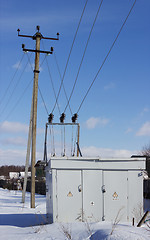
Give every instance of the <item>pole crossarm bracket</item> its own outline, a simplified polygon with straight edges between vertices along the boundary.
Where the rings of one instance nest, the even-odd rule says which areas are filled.
[[[43,37],[43,35],[39,32],[40,28],[38,25],[37,27],[36,27],[38,31],[32,36],[28,35],[24,35],[20,34],[20,29],[16,30],[18,31],[18,35],[19,37],[23,37],[32,38],[33,40],[37,40],[35,39],[40,38],[40,40],[42,39],[55,40],[59,40],[59,33],[57,33],[57,38]],[[50,51],[46,51],[38,49],[29,49],[25,48],[25,44],[22,44],[22,48],[24,52],[28,52],[43,53],[48,54],[48,55],[53,53],[53,47],[51,47]]]
[[[51,51],[47,51],[39,50],[28,49],[24,48],[24,44],[23,43],[23,47],[22,47],[24,52],[33,52],[37,53],[35,52],[41,53],[52,54],[53,53],[53,49],[51,46]]]
[[[20,29],[16,30],[18,31],[18,35],[19,37],[23,37],[32,38],[34,40],[36,40],[37,35],[39,38],[40,36],[40,39],[55,40],[59,40],[59,33],[55,34],[58,36],[55,38],[45,37],[39,32],[40,28],[38,25],[37,28],[38,32],[33,35],[34,36],[28,35],[24,35],[20,34]]]

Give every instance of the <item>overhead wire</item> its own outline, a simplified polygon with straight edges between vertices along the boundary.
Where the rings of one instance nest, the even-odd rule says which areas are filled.
[[[130,9],[130,10],[121,27],[117,35],[110,48],[103,61],[93,80],[86,93],[81,102],[77,111],[78,114],[80,110],[82,105],[83,105],[84,102],[89,92],[98,76],[108,57],[112,50],[122,30],[125,24],[133,9],[135,5],[136,1],[137,0],[135,0],[131,8]]]
[[[51,148],[51,152],[50,150],[51,153],[51,156],[55,156],[55,145],[54,136],[54,132],[53,125],[51,125],[50,128],[50,137],[51,145],[50,143]]]
[[[4,99],[7,95],[7,93],[16,75],[20,67],[22,62],[25,55],[25,52],[22,56],[21,60],[20,60],[18,65],[17,66],[16,71],[15,71],[13,76],[10,82],[3,95],[0,101],[0,105]]]
[[[88,0],[86,0],[82,13],[77,27],[73,41],[71,46],[69,54],[67,60],[65,68],[62,79],[61,80],[60,88],[59,89],[56,100],[54,106],[52,110],[52,114],[54,111],[56,106],[60,93],[63,83],[66,72],[70,58],[71,54],[74,44],[78,31],[83,17],[85,10]]]
[[[7,119],[9,117],[10,113],[12,113],[20,102],[23,97],[25,93],[29,87],[31,83],[32,81],[33,83],[33,77],[32,79],[27,86],[17,101],[14,106],[5,119]],[[38,89],[44,105],[45,109],[48,115],[48,110],[45,103],[43,96],[39,87],[38,85]],[[27,53],[28,59],[28,61],[25,67],[26,68],[29,61],[32,71],[33,69],[33,68],[29,57]],[[41,67],[44,62],[44,60],[40,66]],[[44,59],[45,61],[45,58]]]
[[[71,143],[71,156],[74,156],[73,149],[73,135],[74,125],[72,125],[72,130]]]
[[[60,70],[56,56],[56,54],[54,51],[54,56],[57,67],[59,74],[61,80],[62,78],[60,71]],[[65,88],[64,83],[62,83],[63,87],[63,88],[67,102],[68,102],[68,99],[67,94]],[[69,107],[71,115],[72,115],[72,112],[70,104],[69,103]]]
[[[4,121],[10,116],[20,102],[23,97],[25,94],[30,85],[33,81],[33,78],[28,84],[26,88],[24,90],[20,97],[18,99],[16,103],[12,109],[11,108],[11,112],[10,110],[9,113],[6,117]]]
[[[67,155],[66,154],[66,144],[65,141],[66,143],[65,136],[65,124],[64,126],[64,147],[63,156]]]
[[[70,96],[68,101],[64,110],[64,114],[65,113],[69,103],[73,94],[77,81],[81,68],[85,55],[88,45],[92,32],[98,16],[100,10],[103,2],[103,0],[101,0],[101,1],[99,6],[95,17],[90,31],[86,44],[82,57],[78,70],[75,80]]]
[[[41,91],[38,85],[38,89],[42,100],[46,111],[47,115],[49,114],[48,109],[45,102]]]
[[[58,108],[59,114],[61,114],[60,109],[56,95],[56,92],[54,86],[53,80],[49,66],[47,59],[46,57],[46,62],[47,66],[50,79],[52,87],[54,94],[56,102]],[[42,41],[43,47],[45,50],[44,44]]]
[[[60,109],[58,102],[58,99],[57,99],[55,90],[53,81],[52,77],[49,66],[47,59],[46,60],[47,66],[49,75],[51,82],[52,87],[56,101],[57,106],[58,108],[59,114],[61,114]]]
[[[33,66],[30,60],[30,58],[28,54],[28,52],[26,52],[28,58],[28,62],[30,66],[32,71],[34,70]]]
[[[28,62],[27,62],[20,76],[13,89],[13,90],[10,95],[5,105],[0,114],[0,117],[2,115],[5,109],[7,109],[7,107],[16,89],[21,80],[22,77],[28,64]]]

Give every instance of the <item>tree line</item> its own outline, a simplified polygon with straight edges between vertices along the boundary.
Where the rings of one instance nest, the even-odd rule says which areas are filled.
[[[9,165],[3,165],[5,166],[0,166],[0,176],[9,176],[9,172],[24,172],[25,170],[25,166],[21,165],[23,166],[17,166],[13,165],[7,166]],[[30,172],[30,169],[29,170]]]

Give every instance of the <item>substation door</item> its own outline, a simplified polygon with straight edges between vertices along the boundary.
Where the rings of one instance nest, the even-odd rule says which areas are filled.
[[[81,171],[79,170],[57,170],[56,177],[56,190],[57,196],[56,200],[57,204],[56,203],[57,213],[57,218],[59,222],[72,222],[79,221],[80,218],[82,221],[82,198],[81,183],[82,185],[81,178]]]
[[[102,219],[102,171],[100,170],[83,170],[83,219],[84,221],[93,222],[101,221]]]
[[[110,221],[114,221],[116,218],[118,222],[119,221],[126,221],[128,220],[127,216],[128,208],[128,172],[126,171],[103,171],[103,189],[104,187],[103,196],[103,202],[104,206],[103,207],[104,211],[104,215],[103,220]]]
[[[102,170],[57,170],[56,179],[56,194],[57,192],[56,202],[57,216],[58,222],[68,222],[81,221],[96,222],[102,220],[102,192],[101,188],[102,184]]]

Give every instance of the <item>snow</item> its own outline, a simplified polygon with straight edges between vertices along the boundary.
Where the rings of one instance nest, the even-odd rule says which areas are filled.
[[[21,191],[11,191],[4,189],[0,189],[0,240],[10,240],[8,239],[15,240],[39,240],[62,240],[66,239],[83,240],[146,240],[150,239],[150,229],[145,225],[139,228],[131,226],[131,224],[127,223],[122,224],[118,223],[115,227],[112,223],[107,222],[91,223],[70,223],[66,224],[62,223],[46,224],[46,200],[45,196],[40,195],[36,195],[36,205],[35,209],[30,209],[30,193],[26,193],[26,200],[25,204],[21,203],[22,194]],[[146,199],[145,204],[146,210],[150,210],[150,201]]]

